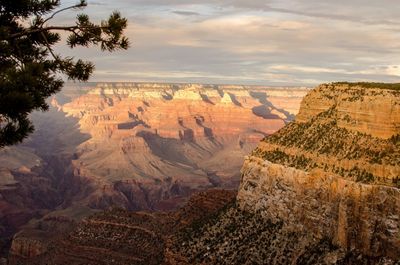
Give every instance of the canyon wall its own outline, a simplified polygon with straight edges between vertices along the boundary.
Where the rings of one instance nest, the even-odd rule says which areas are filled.
[[[242,180],[237,198],[239,206],[242,210],[261,213],[262,217],[275,222],[283,221],[285,226],[293,232],[308,231],[311,240],[320,240],[326,237],[334,244],[347,251],[356,251],[371,258],[386,257],[400,260],[400,140],[399,136],[400,130],[400,90],[381,88],[377,85],[371,88],[362,85],[336,84],[320,85],[305,97],[296,120],[270,137],[265,138],[245,161],[242,170]]]
[[[337,84],[326,84],[320,86],[306,96],[301,105],[301,111],[296,117],[296,121],[305,123],[321,113],[333,107],[338,113],[337,118],[339,127],[366,134],[379,138],[387,139],[399,133],[400,115],[400,104],[398,98],[398,91],[389,89],[373,88],[365,88],[358,86],[353,86]]]
[[[69,116],[77,119],[81,133],[89,135],[91,138],[78,146],[72,162],[75,176],[91,183],[91,188],[81,201],[90,207],[104,209],[113,204],[121,205],[130,210],[147,209],[163,209],[177,203],[169,198],[185,197],[193,191],[215,187],[236,188],[239,181],[239,171],[245,154],[252,150],[261,139],[281,128],[293,118],[298,109],[301,98],[305,95],[307,89],[300,89],[182,84],[149,84],[141,83],[115,84],[105,83],[98,85],[87,93],[59,107]]]

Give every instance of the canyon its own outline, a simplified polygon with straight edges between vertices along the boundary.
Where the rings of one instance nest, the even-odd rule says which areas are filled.
[[[240,181],[240,171],[244,156],[254,149],[261,139],[275,132],[293,120],[298,111],[301,99],[308,92],[308,88],[281,88],[252,86],[138,83],[69,83],[61,92],[51,99],[49,112],[31,114],[37,131],[20,146],[4,148],[0,153],[0,171],[2,176],[0,184],[0,249],[5,252],[10,246],[10,239],[14,236],[13,251],[23,256],[35,256],[45,251],[47,244],[42,243],[56,234],[67,232],[79,221],[97,212],[117,206],[132,211],[168,211],[180,207],[192,193],[203,190],[219,188],[236,190]],[[19,248],[17,242],[23,242]]]
[[[65,226],[54,226],[56,216],[48,217],[37,224],[35,237],[31,231],[25,230],[15,237],[11,246],[10,264],[230,264],[339,264],[343,265],[360,264],[394,265],[400,263],[400,191],[399,187],[400,131],[399,127],[400,87],[394,85],[367,83],[333,83],[319,86],[305,95],[296,119],[274,133],[262,139],[254,150],[247,155],[241,169],[241,177],[238,191],[214,188],[194,193],[186,203],[175,211],[138,211],[134,212],[116,208],[96,213],[77,222],[63,219]]]

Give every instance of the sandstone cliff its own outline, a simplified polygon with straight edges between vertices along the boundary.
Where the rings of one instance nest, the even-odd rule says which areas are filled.
[[[400,90],[390,87],[381,88],[379,84],[366,86],[362,84],[330,84],[320,86],[308,94],[301,103],[301,108],[296,120],[270,137],[265,138],[246,160],[242,169],[242,180],[237,200],[241,209],[253,212],[261,212],[264,218],[277,222],[281,220],[294,231],[307,231],[313,239],[329,238],[332,243],[348,251],[357,251],[369,257],[390,257],[394,259],[400,259],[400,191],[399,187],[400,167]]]

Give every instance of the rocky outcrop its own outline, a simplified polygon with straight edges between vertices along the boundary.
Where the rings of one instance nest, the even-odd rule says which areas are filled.
[[[301,104],[301,108],[296,120],[272,136],[264,139],[253,153],[246,159],[242,169],[242,179],[237,199],[240,209],[250,212],[259,213],[266,219],[274,223],[281,222],[293,232],[308,231],[311,240],[321,240],[327,237],[332,244],[350,252],[358,252],[372,259],[382,257],[400,259],[400,191],[399,187],[400,167],[399,109],[400,105],[400,90],[373,85],[330,84],[320,86],[308,94]]]
[[[399,126],[400,122],[396,117],[400,94],[399,90],[379,88],[370,88],[347,85],[348,92],[344,84],[337,85],[323,85],[308,94],[302,103],[302,107],[299,113],[300,118],[266,139],[253,151],[253,155],[268,160],[272,162],[307,170],[318,168],[336,175],[358,182],[398,187],[399,183],[400,169]],[[385,135],[379,134],[376,128],[387,128]],[[323,108],[314,106],[322,106],[321,102],[332,102]],[[358,93],[364,95],[349,99],[350,96]],[[383,104],[378,112],[374,103],[378,105]],[[371,110],[362,110],[370,106]],[[343,106],[347,106],[348,114]],[[373,122],[365,124],[369,119]],[[385,112],[388,116],[381,116]],[[315,113],[312,118],[310,113]],[[337,90],[343,92],[338,94]]]
[[[315,89],[305,97],[301,104],[301,110],[296,117],[296,121],[305,123],[309,121],[314,117],[333,108],[337,111],[337,118],[338,126],[349,130],[367,134],[378,138],[387,139],[395,135],[399,134],[400,114],[400,105],[399,98],[400,90],[395,88],[374,86],[373,84],[366,87],[365,84],[334,83],[322,85]]]
[[[400,231],[400,223],[399,219],[400,209],[400,190],[396,188],[358,183],[325,173],[319,170],[305,171],[272,163],[256,157],[249,157],[245,162],[243,169],[243,178],[238,197],[238,203],[243,210],[254,212],[261,211],[264,217],[275,222],[284,221],[285,225],[296,231],[306,231],[315,238],[320,240],[326,237],[331,239],[333,244],[337,245],[347,250],[357,250],[367,256],[378,257],[385,256],[399,259],[400,240],[398,236]]]
[[[48,246],[42,241],[34,239],[26,238],[15,238],[17,239],[13,240],[12,246],[10,250],[11,255],[18,255],[20,259],[21,258],[24,259],[28,259],[34,257],[35,257],[44,253]]]

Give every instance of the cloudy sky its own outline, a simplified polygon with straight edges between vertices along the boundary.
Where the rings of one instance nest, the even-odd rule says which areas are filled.
[[[97,49],[83,49],[71,50],[63,45],[58,46],[58,51],[93,61],[96,65],[96,71],[91,81],[147,81],[282,85],[304,85],[311,86],[323,82],[346,80],[351,81],[373,81],[400,82],[400,6],[397,0],[368,1],[364,0],[186,0],[113,0],[88,0],[89,5],[85,11],[95,20],[105,19],[112,10],[119,10],[129,21],[127,32],[132,44],[130,50],[113,53],[102,53]],[[77,13],[70,11],[60,16],[56,22],[60,24],[69,24]],[[64,0],[63,6],[73,4],[78,1]]]

